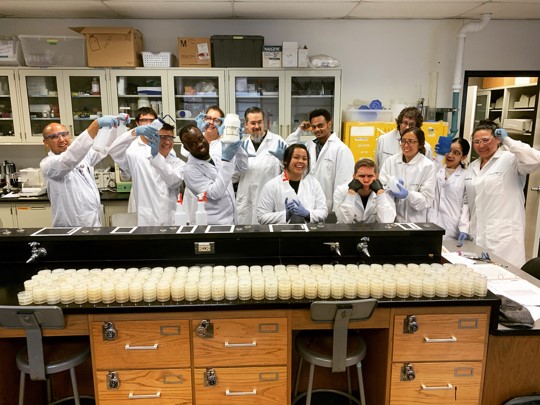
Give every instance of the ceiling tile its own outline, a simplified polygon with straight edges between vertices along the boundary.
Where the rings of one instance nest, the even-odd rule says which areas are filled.
[[[263,3],[257,2],[235,2],[234,8],[235,16],[246,18],[255,18],[253,17],[272,19],[337,19],[347,15],[355,6],[358,2],[330,3],[301,2],[280,3],[278,7],[274,2],[268,1]]]
[[[481,14],[488,13],[492,13],[492,19],[540,19],[540,3],[487,3],[480,5],[466,13],[463,14],[463,17],[470,18],[478,18]]]
[[[232,18],[232,7],[230,2],[209,1],[205,1],[202,7],[201,2],[197,1],[180,2],[162,1],[148,1],[142,2],[131,0],[125,0],[115,1],[105,0],[104,2],[110,9],[126,18],[152,18],[183,19],[190,18],[205,19],[228,18]]]

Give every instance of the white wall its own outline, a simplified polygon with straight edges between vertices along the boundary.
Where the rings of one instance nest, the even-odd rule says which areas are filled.
[[[279,44],[284,41],[297,41],[299,45],[308,45],[310,55],[327,54],[339,59],[343,71],[342,105],[344,109],[356,99],[366,102],[379,98],[387,108],[393,102],[415,103],[420,97],[429,98],[430,72],[438,72],[437,97],[437,107],[451,107],[451,102],[456,46],[456,34],[465,21],[459,20],[287,20],[90,20],[8,19],[2,19],[0,35],[25,34],[66,35],[79,35],[68,28],[75,26],[135,26],[144,34],[145,50],[177,52],[177,36],[203,37],[218,34],[264,35],[266,44]],[[464,70],[540,70],[540,54],[535,45],[540,43],[540,21],[491,21],[483,31],[468,34],[465,45]],[[6,158],[3,146],[0,150],[0,160]],[[31,153],[42,152],[39,148],[33,149]]]

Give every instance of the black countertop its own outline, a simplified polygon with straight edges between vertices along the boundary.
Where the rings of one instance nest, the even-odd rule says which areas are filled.
[[[28,202],[51,202],[46,194],[40,196],[34,197],[4,197],[0,198],[0,203]],[[105,190],[101,190],[100,195],[101,201],[128,201],[130,193],[119,193],[112,191]]]

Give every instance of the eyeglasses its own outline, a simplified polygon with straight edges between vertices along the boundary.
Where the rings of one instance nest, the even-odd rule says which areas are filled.
[[[399,141],[401,145],[405,145],[412,146],[419,142],[418,140],[406,139],[400,139]]]
[[[136,121],[139,123],[148,124],[146,123],[151,123],[156,119],[154,118],[140,118]]]
[[[69,132],[56,132],[58,133],[51,134],[43,138],[46,140],[48,140],[57,141],[60,137],[65,138],[69,137]]]
[[[165,142],[173,142],[174,140],[174,136],[160,135],[159,134],[160,140],[160,141]]]
[[[251,126],[256,126],[256,125],[260,127],[264,124],[264,121],[262,120],[258,121],[250,121],[247,123]]]
[[[488,138],[484,138],[473,140],[472,144],[477,145],[483,144],[484,145],[490,142],[494,137],[493,135]]]
[[[403,125],[408,127],[412,127],[416,126],[416,121],[412,120],[403,119],[400,125]]]
[[[459,156],[463,154],[460,151],[456,150],[452,150],[448,152],[447,155],[449,155],[450,154],[454,156]]]
[[[206,115],[204,117],[204,121],[207,122],[213,123],[215,126],[219,126],[222,124],[223,120],[220,118],[214,118],[210,116]]]

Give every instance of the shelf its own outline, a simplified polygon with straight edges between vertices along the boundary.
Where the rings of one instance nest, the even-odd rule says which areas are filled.
[[[516,109],[509,109],[508,112],[534,112],[534,108],[518,108]]]
[[[293,95],[290,97],[295,98],[332,98],[335,96],[333,95]]]
[[[78,99],[95,98],[101,98],[101,95],[81,95],[83,96],[76,95],[72,95],[71,98],[74,99]]]
[[[13,118],[0,118],[0,121],[13,121]]]
[[[0,95],[0,98],[8,98],[12,97],[8,94],[9,95]]]
[[[217,98],[220,97],[216,94],[209,95],[205,94],[202,94],[198,95],[176,95],[175,98]]]
[[[122,96],[118,96],[119,99],[128,98],[136,98],[134,99],[141,98],[162,98],[162,95],[124,95]]]
[[[45,98],[58,99],[58,95],[33,95],[29,94],[28,97],[35,98]]]

